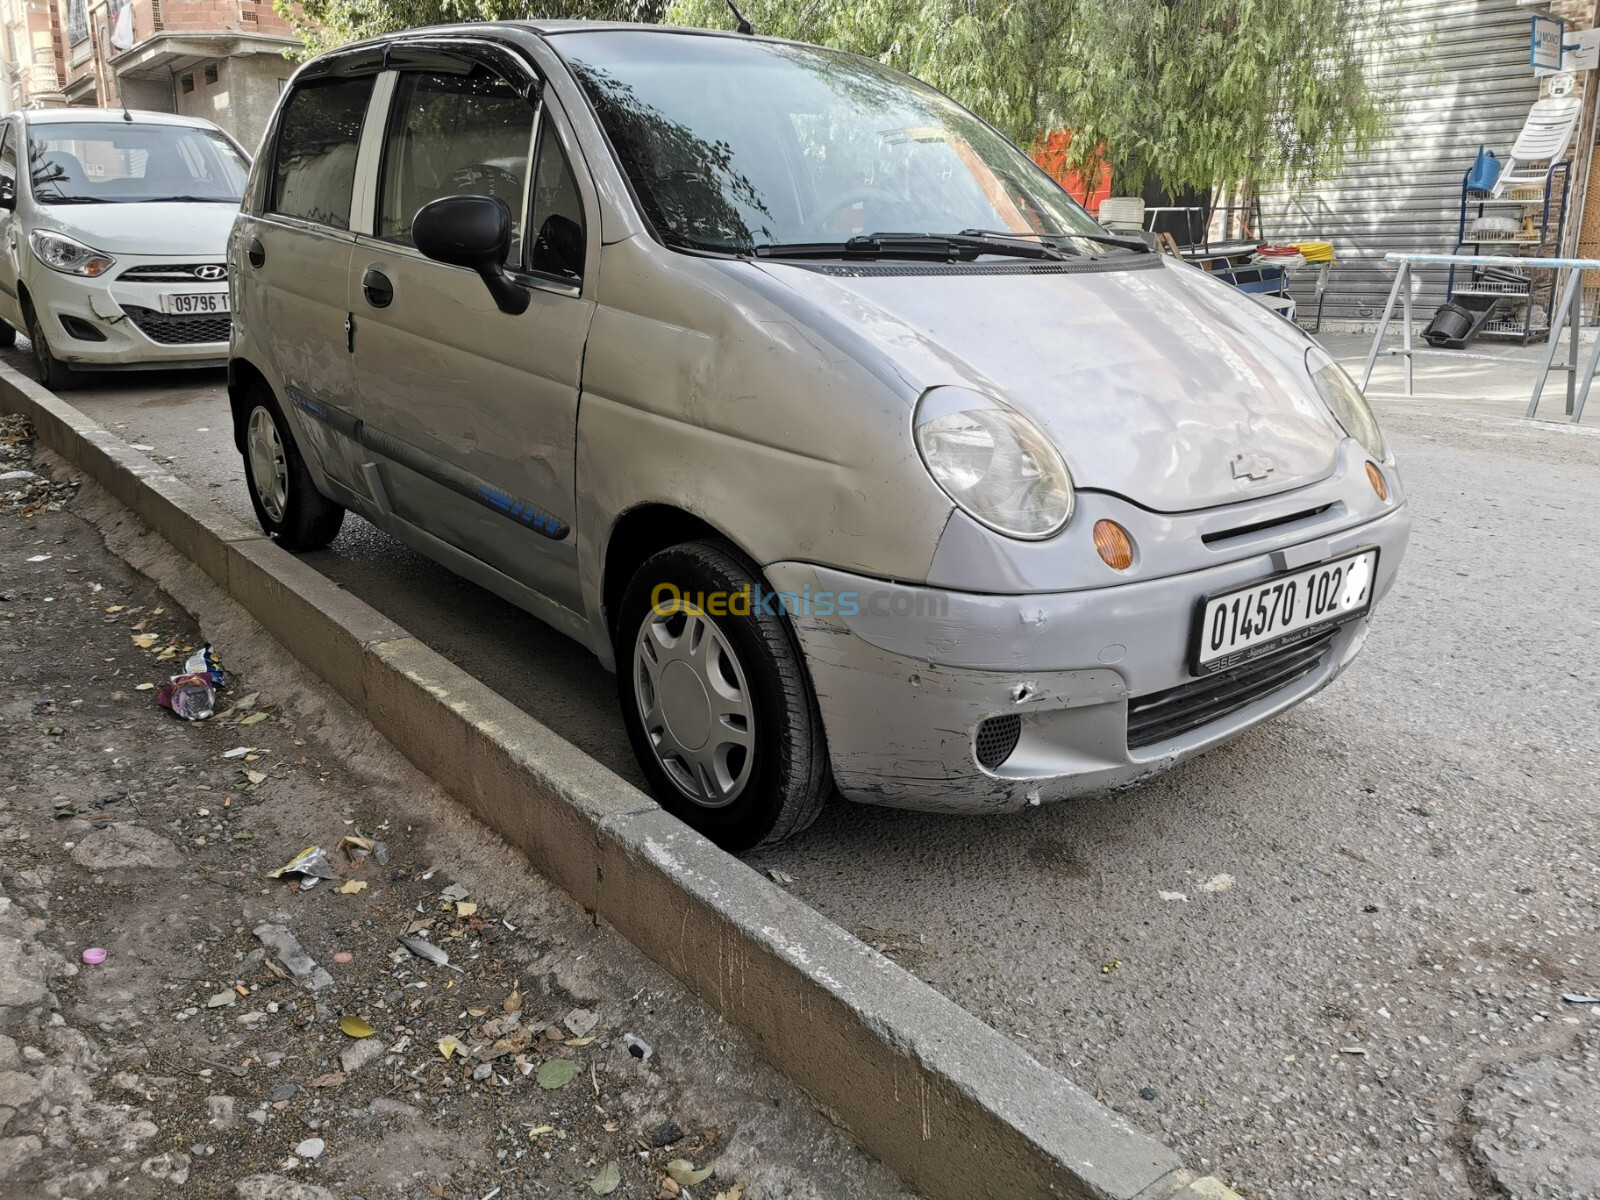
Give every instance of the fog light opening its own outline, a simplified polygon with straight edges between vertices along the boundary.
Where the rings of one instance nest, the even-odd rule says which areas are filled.
[[[1373,489],[1380,501],[1387,501],[1387,485],[1380,468],[1374,463],[1369,460],[1366,464],[1366,474]]]
[[[977,726],[974,748],[976,759],[985,769],[994,770],[1003,764],[1013,753],[1020,739],[1022,721],[1019,715],[1009,714],[985,719]]]
[[[1105,563],[1114,570],[1125,571],[1131,567],[1134,557],[1133,544],[1130,536],[1124,528],[1114,521],[1102,519],[1097,521],[1093,529],[1093,538],[1096,551]]]

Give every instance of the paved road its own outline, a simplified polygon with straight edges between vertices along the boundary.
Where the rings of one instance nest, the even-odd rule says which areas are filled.
[[[1490,1196],[1490,1166],[1506,1179],[1502,1106],[1482,1102],[1504,1066],[1557,1059],[1600,1026],[1600,1009],[1564,1003],[1560,993],[1600,990],[1600,610],[1592,549],[1600,539],[1600,433],[1520,423],[1483,406],[1391,403],[1380,412],[1402,458],[1417,518],[1409,560],[1359,663],[1318,700],[1139,790],[997,818],[954,819],[835,805],[805,839],[754,860],[793,876],[793,889],[1200,1164],[1257,1197]],[[314,564],[627,777],[637,778],[613,711],[612,682],[579,648],[355,521]],[[249,517],[218,379],[152,375],[74,394],[73,401]],[[1600,1196],[1595,1162],[1557,1147],[1552,1196]],[[1527,1104],[1570,1104],[1557,1086]]]

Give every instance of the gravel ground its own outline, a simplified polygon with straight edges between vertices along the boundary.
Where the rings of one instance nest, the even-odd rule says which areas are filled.
[[[134,561],[173,555],[95,491],[17,478],[0,482],[0,1024],[0,1198],[109,1196],[257,1200],[441,1200],[609,1194],[755,1200],[909,1195],[705,1007],[527,869],[525,861],[472,823],[223,599],[210,597],[198,622],[106,548],[102,535]],[[156,706],[156,689],[202,641],[201,624],[233,675],[214,718],[190,725]],[[326,848],[335,877],[310,889],[267,874],[313,843]],[[27,465],[15,420],[0,426],[5,472]],[[419,959],[396,941],[408,931],[449,954],[449,967]],[[336,849],[347,835],[384,843],[361,859]],[[97,966],[81,958],[93,946],[107,951]],[[716,1171],[688,1187],[687,1169]]]

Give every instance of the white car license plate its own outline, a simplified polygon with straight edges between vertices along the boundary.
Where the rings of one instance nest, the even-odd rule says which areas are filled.
[[[163,294],[161,298],[163,312],[170,314],[225,314],[229,312],[229,296],[227,292],[207,292],[203,293],[185,293]]]
[[[1209,597],[1203,603],[1191,663],[1196,675],[1208,674],[1257,657],[1317,631],[1360,616],[1370,609],[1378,559],[1377,548],[1370,548]]]

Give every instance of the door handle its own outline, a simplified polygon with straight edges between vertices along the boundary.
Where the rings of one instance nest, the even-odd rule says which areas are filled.
[[[248,261],[253,268],[259,268],[263,266],[265,261],[265,250],[259,239],[252,237],[248,245],[247,250]]]
[[[385,308],[392,302],[394,294],[393,285],[389,278],[376,268],[368,268],[363,277],[363,292],[369,304],[377,308]]]

